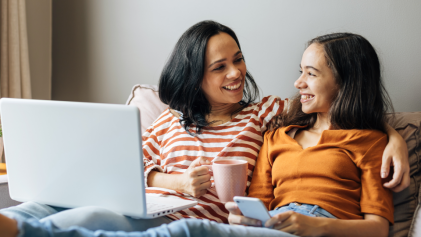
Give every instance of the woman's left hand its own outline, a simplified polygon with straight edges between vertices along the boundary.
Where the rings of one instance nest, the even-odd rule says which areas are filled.
[[[389,174],[391,165],[394,167],[393,179],[386,183],[384,183],[384,187],[388,188],[395,192],[399,192],[408,187],[410,182],[410,170],[408,158],[408,151],[406,143],[400,135],[392,127],[388,126],[389,143],[387,145],[384,151],[382,159],[381,173],[381,177],[386,178]]]
[[[299,236],[322,236],[324,228],[324,220],[328,218],[322,218],[312,217],[304,215],[291,211],[286,211],[288,212],[281,213],[274,216],[265,223],[265,227],[271,227],[272,225],[274,230],[275,229]]]

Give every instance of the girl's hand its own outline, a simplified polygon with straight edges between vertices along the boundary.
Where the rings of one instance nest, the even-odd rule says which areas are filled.
[[[304,215],[291,211],[286,211],[288,212],[281,213],[274,216],[265,223],[265,227],[271,227],[272,225],[274,230],[275,229],[299,236],[322,236],[324,233],[324,227],[325,225],[324,220],[328,218],[312,217]]]
[[[225,205],[226,209],[230,212],[228,218],[229,224],[234,225],[241,225],[252,226],[261,227],[262,225],[261,221],[243,216],[240,210],[235,202],[227,202]]]
[[[389,142],[386,147],[384,151],[382,159],[381,176],[382,178],[386,178],[389,174],[391,165],[394,167],[393,179],[386,183],[384,183],[384,187],[388,188],[395,192],[399,192],[408,187],[410,183],[410,170],[408,158],[408,151],[406,142],[403,139],[393,128],[388,125],[386,125],[389,138]]]

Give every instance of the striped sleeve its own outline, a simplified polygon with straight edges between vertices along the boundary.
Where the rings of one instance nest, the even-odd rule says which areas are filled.
[[[162,139],[158,134],[163,133],[162,128],[166,126],[162,126],[163,123],[167,122],[168,118],[168,111],[164,111],[161,115],[146,131],[142,136],[143,147],[143,158],[145,187],[148,187],[147,183],[149,173],[153,170],[160,172],[166,172],[164,166],[164,169],[161,165],[162,160],[160,154],[160,150]]]
[[[261,102],[259,104],[259,111],[258,115],[261,127],[261,132],[263,133],[267,130],[267,126],[268,124],[274,116],[278,115],[283,111],[285,102],[280,97],[271,95],[273,96],[268,96],[263,98]]]

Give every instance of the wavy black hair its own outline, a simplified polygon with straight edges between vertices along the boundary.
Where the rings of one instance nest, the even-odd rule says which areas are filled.
[[[197,134],[201,133],[203,128],[210,125],[213,121],[207,122],[206,117],[211,111],[211,106],[204,94],[201,88],[205,66],[205,54],[208,41],[211,37],[222,32],[226,33],[232,37],[236,42],[241,51],[240,43],[233,30],[226,26],[214,21],[202,21],[192,26],[180,37],[172,53],[161,74],[159,84],[159,96],[161,101],[166,104],[172,109],[179,111],[184,115],[180,119],[181,124],[189,134],[195,136],[189,129],[194,126]],[[239,103],[245,107],[250,103],[259,98],[259,90],[251,74],[247,70],[242,100]]]
[[[332,71],[339,89],[329,111],[331,126],[335,129],[373,129],[386,132],[385,124],[386,124],[385,114],[387,110],[393,113],[393,106],[382,82],[380,63],[376,52],[372,45],[361,35],[349,33],[334,33],[316,37],[308,42],[308,47],[312,44],[318,44],[323,47],[327,64]],[[317,118],[317,113],[307,114],[302,111],[302,105],[300,101],[300,96],[299,94],[292,99],[288,110],[283,113],[272,120],[272,124],[269,125],[270,130],[289,125],[307,125],[310,127],[314,126]]]

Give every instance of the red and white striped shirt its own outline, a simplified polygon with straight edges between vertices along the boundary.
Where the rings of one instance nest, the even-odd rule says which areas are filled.
[[[153,170],[170,174],[177,174],[184,173],[193,161],[202,155],[209,160],[230,159],[246,160],[249,164],[247,188],[250,184],[252,174],[259,151],[263,143],[263,134],[269,121],[283,110],[284,106],[284,102],[279,97],[273,96],[264,97],[261,102],[250,104],[240,112],[230,121],[220,125],[211,127],[207,127],[202,130],[202,133],[194,137],[188,134],[180,124],[179,119],[168,110],[164,111],[160,116],[147,130],[143,135],[143,147],[146,189],[146,193],[153,193],[161,195],[169,195],[180,198],[193,200],[199,202],[196,206],[167,216],[172,219],[192,218],[207,219],[223,223],[227,223],[228,212],[220,201],[217,195],[214,186],[208,189],[207,193],[199,198],[195,198],[188,194],[168,189],[147,186],[147,178],[150,171]]]

